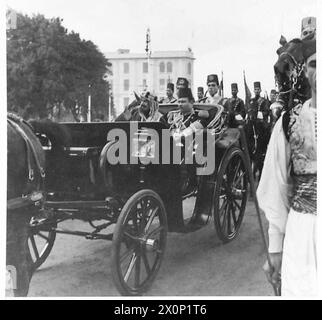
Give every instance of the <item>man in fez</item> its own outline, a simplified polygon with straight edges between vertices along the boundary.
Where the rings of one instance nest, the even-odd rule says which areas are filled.
[[[255,82],[254,83],[254,91],[255,97],[254,97],[250,99],[250,104],[248,114],[250,119],[253,120],[259,119],[260,120],[264,120],[265,123],[268,123],[269,111],[269,107],[268,107],[266,99],[260,96],[261,90],[261,84],[259,81]]]
[[[228,114],[228,126],[231,127],[236,127],[240,124],[242,124],[246,116],[246,112],[244,103],[242,99],[241,99],[237,96],[238,92],[238,87],[237,83],[232,83],[231,86],[231,91],[232,97],[228,99],[224,105],[225,110]]]
[[[222,99],[220,95],[218,94],[219,92],[219,82],[218,77],[216,74],[212,74],[207,76],[208,95],[207,100],[206,98],[205,103],[212,104],[219,104],[219,103]]]
[[[167,97],[162,99],[160,102],[160,103],[167,104],[176,103],[177,99],[173,96],[174,92],[174,84],[169,82],[167,85],[167,88],[166,93]]]
[[[178,91],[178,101],[179,109],[177,110],[171,111],[167,114],[163,116],[160,120],[162,122],[173,131],[181,132],[185,135],[191,134],[199,129],[205,128],[209,122],[210,116],[211,118],[210,112],[201,110],[196,112],[193,107],[193,101],[194,101],[191,90],[190,88],[180,88]]]
[[[204,97],[204,88],[202,87],[198,87],[197,90],[198,103],[200,103],[204,101],[205,100],[207,99]]]

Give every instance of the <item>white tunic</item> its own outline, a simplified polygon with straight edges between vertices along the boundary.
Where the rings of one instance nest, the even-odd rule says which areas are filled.
[[[291,147],[285,136],[282,125],[282,116],[276,123],[271,136],[266,155],[261,178],[257,191],[257,195],[260,208],[264,211],[265,215],[269,222],[269,253],[283,252],[282,267],[281,273],[282,281],[282,296],[305,296],[317,294],[317,272],[316,239],[316,215],[298,212],[290,208],[290,202],[292,194],[292,183],[290,174],[291,164]],[[311,124],[315,122],[312,117],[314,113],[309,108],[309,101],[303,105],[303,119],[310,118],[310,125],[306,133],[312,138],[314,134],[314,123],[311,130]]]

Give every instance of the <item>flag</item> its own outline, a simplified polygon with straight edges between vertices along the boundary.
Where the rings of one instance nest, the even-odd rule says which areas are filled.
[[[150,33],[150,29],[148,28],[146,32],[146,46],[145,50],[147,55],[148,55],[150,54],[149,49],[149,44],[151,41]]]
[[[245,103],[246,111],[248,111],[251,97],[251,92],[247,84],[245,75],[245,71],[243,71],[244,82],[245,92]]]
[[[12,29],[16,29],[17,27],[17,15],[16,11],[15,11],[11,9],[7,9],[6,14],[6,28],[7,30]]]

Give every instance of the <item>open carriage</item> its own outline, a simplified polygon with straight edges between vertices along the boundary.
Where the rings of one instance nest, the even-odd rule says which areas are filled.
[[[247,201],[248,177],[249,172],[245,153],[247,147],[241,138],[241,130],[224,127],[222,106],[201,104],[194,106],[196,110],[212,110],[214,115],[207,128],[201,131],[199,137],[191,140],[173,139],[163,124],[158,122],[64,123],[71,135],[72,141],[71,145],[65,147],[61,155],[53,157],[51,153],[50,141],[42,137],[43,147],[46,151],[46,199],[44,209],[50,218],[43,222],[31,221],[30,241],[30,250],[34,260],[34,268],[38,268],[47,258],[54,244],[56,234],[60,233],[83,236],[89,239],[103,239],[112,241],[112,272],[115,284],[122,295],[139,295],[145,293],[151,285],[159,270],[166,248],[167,232],[191,232],[199,229],[213,220],[218,237],[224,242],[232,241],[238,234],[243,218]],[[92,232],[66,230],[61,228],[60,223],[69,219],[80,219],[89,223],[93,228]],[[177,104],[159,106],[160,112],[165,113],[177,108]],[[196,161],[199,154],[204,156],[203,161]],[[208,148],[199,149],[202,144]]]

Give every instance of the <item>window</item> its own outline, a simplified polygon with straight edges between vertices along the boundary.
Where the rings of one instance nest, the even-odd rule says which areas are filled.
[[[143,88],[145,89],[147,86],[147,80],[145,79],[143,79]]]
[[[129,89],[129,79],[125,79],[124,82],[124,91],[128,91]]]
[[[187,71],[190,76],[192,72],[192,67],[190,61],[187,66]]]
[[[127,62],[126,61],[123,65],[123,72],[126,74],[130,73],[129,72],[129,63]]]
[[[166,90],[165,89],[165,79],[160,79],[159,83],[159,87],[160,91]]]
[[[172,72],[172,62],[167,62],[167,72],[170,73]]]
[[[160,73],[164,73],[165,71],[165,63],[163,62],[161,62],[159,66],[160,68]]]
[[[123,99],[124,103],[124,107],[127,107],[129,104],[129,97],[124,97],[124,101]]]
[[[143,73],[148,73],[148,64],[149,63],[145,62],[143,64]]]

